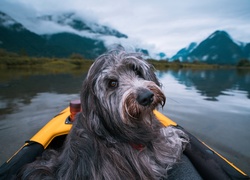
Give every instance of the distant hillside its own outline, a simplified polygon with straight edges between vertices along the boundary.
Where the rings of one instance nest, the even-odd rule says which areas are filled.
[[[238,42],[232,39],[230,35],[227,32],[223,31],[216,31],[213,33],[207,38],[199,44],[193,43],[192,43],[186,48],[184,48],[177,52],[170,60],[174,60],[179,59],[180,61],[187,62],[199,61],[211,64],[229,64],[233,65],[237,64],[239,60],[244,59],[249,59],[250,57],[250,43],[245,44],[243,43]]]
[[[99,55],[106,51],[106,47],[104,45],[102,41],[94,40],[95,39],[86,38],[75,34],[64,32],[66,33],[59,33],[51,35],[43,35],[44,39],[46,39],[46,46],[47,50],[45,56],[49,56],[53,55],[57,57],[67,57],[73,53],[78,53],[82,55],[83,57],[88,58],[95,58]]]
[[[106,26],[99,25],[95,23],[87,22],[86,23],[72,13],[70,14],[64,14],[60,16],[52,16],[50,15],[46,16],[38,17],[38,20],[46,21],[50,21],[59,25],[63,27],[67,26],[68,30],[70,28],[73,30],[62,32],[50,34],[44,34],[40,35],[30,31],[20,23],[16,21],[8,15],[0,11],[0,48],[19,53],[20,52],[24,52],[29,55],[34,56],[64,57],[68,57],[73,53],[77,53],[81,54],[84,58],[94,58],[106,51],[106,48],[103,41],[97,37],[101,36],[113,36],[117,38],[127,38],[126,34],[123,34],[118,31],[113,29]],[[88,36],[84,36],[81,34],[86,34],[86,32]]]
[[[0,48],[2,48],[6,49],[10,51],[17,52],[24,51],[24,50],[28,53],[32,55],[36,55],[40,56],[43,55],[45,48],[46,40],[42,37],[28,30],[21,24],[17,22],[7,15],[1,12],[0,13]]]

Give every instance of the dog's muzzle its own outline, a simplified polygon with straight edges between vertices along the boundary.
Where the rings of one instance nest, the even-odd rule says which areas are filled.
[[[147,116],[147,113],[152,113],[153,110],[159,105],[164,106],[165,102],[165,96],[161,90],[154,82],[149,81],[145,83],[144,82],[143,87],[139,87],[136,89],[131,89],[128,93],[124,94],[124,95],[121,102],[122,104],[121,114],[122,114],[124,122],[126,123],[130,120],[135,119],[140,120],[143,115]]]
[[[153,102],[154,98],[154,93],[147,89],[140,89],[139,91],[136,99],[139,104],[143,106],[147,106],[151,104]]]

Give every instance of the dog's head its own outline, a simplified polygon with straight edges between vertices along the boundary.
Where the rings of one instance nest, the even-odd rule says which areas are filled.
[[[121,123],[131,126],[136,126],[137,122],[148,124],[150,124],[152,119],[153,113],[152,111],[159,105],[164,106],[165,102],[165,96],[161,90],[159,81],[157,79],[152,66],[145,61],[139,53],[128,53],[123,50],[115,50],[117,51],[112,51],[97,58],[89,70],[88,74],[83,85],[83,89],[81,97],[83,114],[85,116],[91,121],[95,121],[91,114],[97,114],[98,118],[105,122],[106,126],[115,126],[113,127],[121,126]]]

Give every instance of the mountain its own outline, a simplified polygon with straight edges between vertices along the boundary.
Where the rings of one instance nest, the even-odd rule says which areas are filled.
[[[178,53],[171,58],[171,59],[175,60],[178,59],[182,61],[184,60],[182,59],[188,59],[188,55],[197,47],[197,43],[193,42],[190,44],[190,45],[184,48],[183,48],[177,52]]]
[[[246,57],[250,58],[250,43],[248,43],[243,46],[243,51]]]
[[[111,36],[117,38],[127,38],[127,36],[114,29],[95,23],[82,20],[73,13],[68,13],[56,16],[48,15],[37,18],[37,21],[41,21],[53,23],[64,31],[45,34],[41,34],[35,33],[28,29],[5,13],[0,12],[0,47],[9,51],[20,53],[20,52],[24,52],[29,55],[34,56],[61,57],[67,57],[74,53],[80,53],[83,57],[92,59],[96,57],[106,51],[106,48],[104,42],[100,37],[107,36]]]
[[[46,15],[36,18],[43,21],[47,21],[52,22],[58,24],[62,26],[68,26],[79,32],[86,32],[91,33],[97,35],[114,36],[118,38],[128,38],[128,36],[116,30],[109,27],[92,22],[88,21],[84,21],[74,13],[70,12],[71,13],[65,13],[58,15]]]
[[[38,35],[28,30],[21,24],[17,22],[9,16],[4,13],[0,12],[0,48],[2,48],[6,49],[10,51],[17,52],[23,51],[25,49],[26,52],[32,55],[42,55],[44,50],[44,46],[46,42],[45,39]]]
[[[205,62],[211,64],[229,64],[234,65],[238,63],[238,61],[244,58],[250,58],[250,43],[246,44],[235,41],[232,38],[227,32],[217,30],[209,36],[199,44],[198,45],[193,43],[192,42],[188,48],[184,48],[177,52],[171,59],[173,60],[178,59],[184,62],[189,62],[198,61]]]
[[[46,52],[45,56],[50,56],[52,55],[58,57],[68,57],[73,53],[78,53],[82,55],[83,57],[92,59],[95,58],[106,51],[107,50],[103,42],[102,41],[84,37],[80,36],[79,35],[65,32],[61,33],[58,33],[50,35],[46,35],[42,36],[46,39]]]

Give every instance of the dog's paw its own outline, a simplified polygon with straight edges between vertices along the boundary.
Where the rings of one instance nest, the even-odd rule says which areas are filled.
[[[168,126],[161,129],[162,134],[166,137],[166,141],[174,146],[178,146],[182,147],[182,151],[184,150],[186,146],[189,142],[189,138],[187,134],[181,130],[175,127],[171,126]]]

